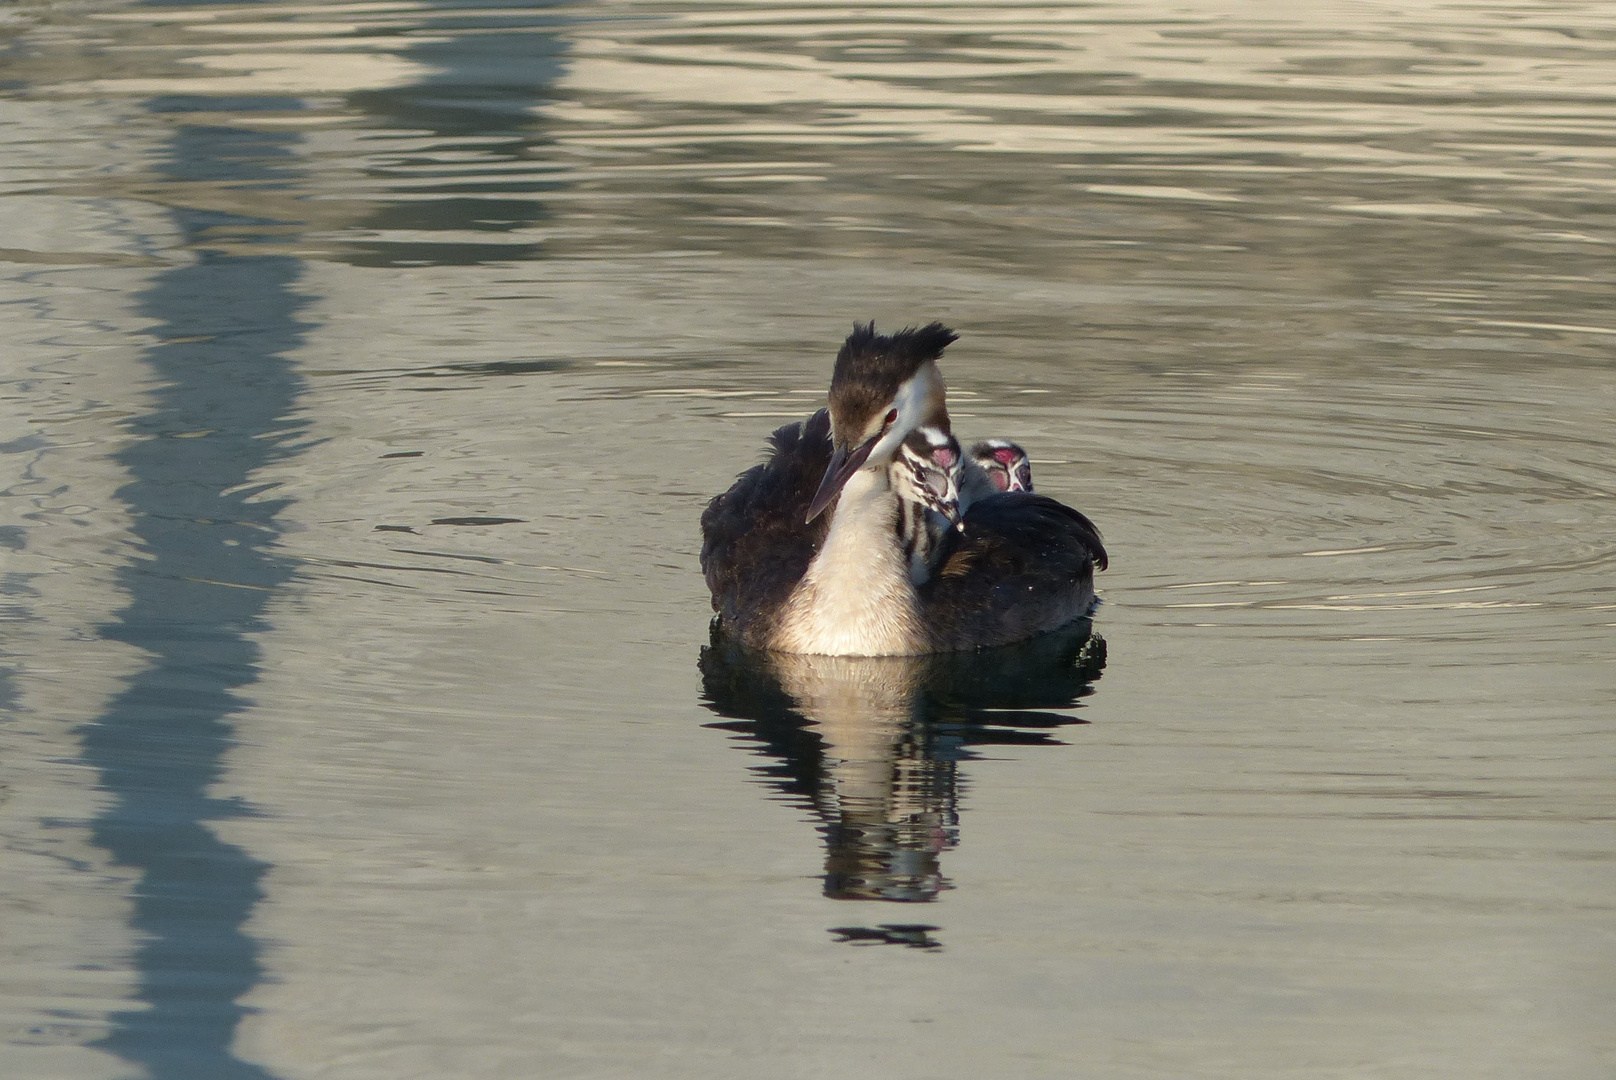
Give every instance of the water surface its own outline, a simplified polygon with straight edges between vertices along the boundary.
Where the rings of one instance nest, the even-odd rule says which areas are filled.
[[[821,1076],[1607,1077],[1616,1061],[1613,809],[1616,684],[1616,262],[1616,32],[1588,5],[950,4],[12,4],[0,22],[0,301],[3,305],[0,859],[0,1072],[43,1077]],[[781,424],[820,402],[836,346],[857,318],[890,329],[940,318],[963,334],[943,363],[960,434],[1012,436],[1031,449],[1037,486],[1090,514],[1113,553],[1091,642],[981,668],[756,663],[710,650],[695,519]]]

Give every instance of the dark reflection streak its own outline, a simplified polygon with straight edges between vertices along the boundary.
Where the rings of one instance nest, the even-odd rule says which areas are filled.
[[[541,168],[550,144],[534,107],[550,99],[563,62],[564,44],[552,28],[569,17],[547,12],[559,0],[495,0],[460,11],[453,5],[436,6],[421,18],[422,41],[403,54],[437,72],[421,82],[351,95],[350,103],[398,131],[430,132],[448,148],[463,138],[488,165],[523,163]],[[399,177],[415,180],[410,199],[380,201],[361,224],[386,235],[386,239],[346,243],[345,258],[359,266],[437,265],[456,266],[528,262],[545,257],[546,243],[519,239],[519,234],[545,222],[551,214],[542,197],[567,186],[566,182],[540,176],[513,181],[496,168],[477,176],[458,167],[445,171],[436,162],[404,152],[372,173],[384,185]],[[428,378],[450,375],[523,374],[548,370],[549,362],[522,362],[449,366],[452,370],[424,373]],[[504,29],[502,33],[456,33],[463,26]],[[458,235],[429,239],[432,232]]]
[[[846,926],[830,928],[830,932],[837,935],[838,942],[859,946],[880,945],[897,945],[905,947],[926,950],[941,949],[941,943],[931,938],[930,934],[941,927],[921,924],[899,924],[885,923],[875,927]]]
[[[148,664],[82,733],[84,758],[112,798],[92,824],[93,841],[140,875],[132,895],[138,1006],[111,1015],[112,1030],[96,1044],[162,1080],[264,1080],[272,1074],[233,1055],[231,1046],[245,1007],[237,1003],[263,976],[259,945],[245,931],[267,865],[217,836],[207,822],[251,812],[239,803],[210,795],[236,737],[232,717],[247,706],[237,690],[256,681],[264,607],[293,574],[292,562],[273,551],[283,500],[263,499],[261,486],[244,487],[257,470],[293,452],[297,425],[290,419],[302,385],[288,357],[302,337],[293,287],[300,263],[284,256],[231,257],[203,250],[195,263],[158,275],[142,299],[141,312],[157,321],[157,344],[144,356],[154,375],[153,408],[129,424],[136,441],[116,457],[131,479],[119,491],[145,558],[122,568],[118,578],[130,601],[103,635],[142,648]],[[249,179],[277,175],[272,163],[287,152],[280,137],[216,128],[178,128],[169,174]],[[191,240],[230,229],[228,215],[179,212],[180,223]]]

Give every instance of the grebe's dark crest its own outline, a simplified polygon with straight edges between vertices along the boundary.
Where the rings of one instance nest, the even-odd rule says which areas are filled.
[[[770,459],[741,475],[703,514],[702,564],[722,629],[751,646],[788,652],[840,655],[902,655],[1004,644],[1057,628],[1088,613],[1094,602],[1092,576],[1107,560],[1097,529],[1082,514],[1042,496],[1015,491],[962,501],[959,449],[951,434],[937,359],[957,335],[936,323],[885,337],[869,326],[857,326],[837,357],[827,410],[774,432]],[[921,531],[902,517],[916,506],[947,519],[951,497],[958,526],[930,533],[920,575],[910,543]]]

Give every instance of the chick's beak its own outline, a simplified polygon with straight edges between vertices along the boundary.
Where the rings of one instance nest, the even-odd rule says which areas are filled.
[[[953,479],[939,475],[928,478],[926,484],[933,498],[930,506],[948,521],[950,525],[962,532],[964,531],[963,513],[960,505],[958,488]]]

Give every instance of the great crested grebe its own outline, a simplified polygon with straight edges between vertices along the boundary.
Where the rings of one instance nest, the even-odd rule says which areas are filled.
[[[998,491],[1033,491],[1029,456],[1022,447],[1008,439],[995,438],[980,441],[971,447],[970,458]]]
[[[918,428],[950,432],[943,382],[935,362],[957,335],[939,323],[887,336],[857,325],[836,357],[827,409],[773,432],[769,459],[747,471],[704,511],[701,561],[721,630],[754,647],[785,652],[839,655],[911,655],[1006,644],[1054,629],[1088,614],[1094,604],[1093,573],[1108,561],[1098,532],[1083,514],[1043,496],[1024,492],[993,493],[969,503],[956,529],[945,529],[926,563],[936,570],[916,584],[891,478],[894,459]]]

